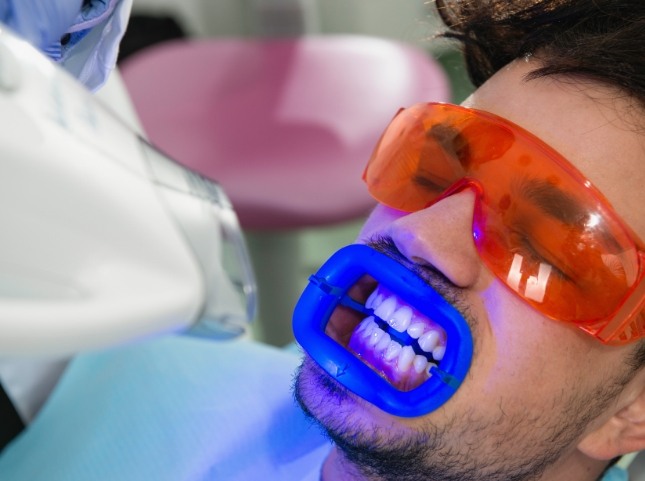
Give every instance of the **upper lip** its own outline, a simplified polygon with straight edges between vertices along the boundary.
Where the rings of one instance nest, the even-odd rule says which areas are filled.
[[[466,318],[463,308],[464,304],[461,300],[463,295],[461,289],[456,286],[442,273],[431,265],[421,265],[411,261],[401,253],[390,237],[374,237],[364,244],[369,247],[391,258],[413,272],[422,279]],[[332,316],[325,330],[336,341],[347,347],[352,332],[364,317],[356,311],[340,306]],[[377,285],[377,281],[366,275],[354,285],[348,293],[353,298],[363,304]]]
[[[464,316],[464,312],[460,307],[464,302],[460,302],[463,296],[462,290],[451,282],[442,272],[430,264],[419,264],[411,261],[400,252],[393,240],[389,237],[382,236],[369,239],[366,245],[379,252],[393,259],[417,275],[442,296],[448,302]]]

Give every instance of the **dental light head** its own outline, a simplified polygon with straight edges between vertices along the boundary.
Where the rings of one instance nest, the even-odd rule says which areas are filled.
[[[243,332],[255,313],[255,283],[245,246],[235,213],[220,186],[177,164],[131,131],[72,77],[44,57],[38,51],[0,26],[0,113],[2,117],[0,179],[0,356],[35,355],[63,355],[140,339],[156,333],[176,331],[216,338],[231,337]]]
[[[417,275],[390,257],[364,245],[350,245],[336,252],[310,280],[295,308],[293,324],[296,339],[313,360],[337,381],[359,397],[393,415],[405,417],[422,416],[442,406],[458,389],[470,368],[473,346],[472,336],[467,322],[457,310]]]

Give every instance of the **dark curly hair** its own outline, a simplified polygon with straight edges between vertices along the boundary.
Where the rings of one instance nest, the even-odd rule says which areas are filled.
[[[582,76],[617,88],[639,102],[641,107],[645,107],[645,0],[435,0],[438,12],[448,29],[442,36],[458,40],[461,44],[469,75],[474,85],[479,86],[497,71],[513,60],[532,55],[540,59],[542,67],[533,72],[531,77],[554,75]]]

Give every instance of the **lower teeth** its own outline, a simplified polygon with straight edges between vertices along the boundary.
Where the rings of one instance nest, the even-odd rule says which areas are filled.
[[[379,371],[392,371],[391,374],[404,375],[411,373],[421,376],[425,372],[429,377],[431,368],[438,363],[429,352],[424,351],[419,347],[418,342],[407,334],[393,331],[382,321],[371,316],[363,320],[355,330],[350,341],[350,347],[358,355]],[[416,377],[415,385],[409,388],[417,387],[424,380]]]

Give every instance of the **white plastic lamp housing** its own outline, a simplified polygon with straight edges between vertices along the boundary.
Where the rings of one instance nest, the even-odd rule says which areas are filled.
[[[255,284],[235,215],[218,184],[206,180],[173,162],[130,131],[73,78],[28,45],[0,26],[0,277],[0,356],[64,355],[134,340],[156,333],[183,330],[199,335],[218,337],[240,334],[253,316],[255,305]]]

